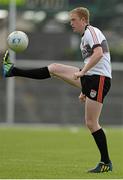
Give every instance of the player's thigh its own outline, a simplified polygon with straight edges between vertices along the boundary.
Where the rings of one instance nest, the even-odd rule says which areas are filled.
[[[88,121],[94,123],[98,122],[100,115],[102,110],[103,104],[94,100],[89,99],[91,98],[86,97],[85,108],[85,117],[86,123]]]
[[[56,77],[61,79],[67,82],[68,83],[80,88],[81,88],[81,84],[80,79],[76,80],[74,80],[74,73],[79,71],[79,68],[72,66],[61,64],[54,63],[50,65],[49,64],[48,68],[51,75],[56,76]]]

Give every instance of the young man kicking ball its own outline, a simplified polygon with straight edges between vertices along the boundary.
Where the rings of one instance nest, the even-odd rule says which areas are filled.
[[[105,133],[99,123],[99,119],[102,109],[103,105],[103,101],[109,90],[111,85],[111,80],[112,76],[111,73],[111,69],[110,54],[106,38],[103,34],[98,28],[94,27],[89,24],[89,12],[87,8],[81,7],[76,8],[70,11],[70,21],[73,31],[79,33],[81,36],[81,42],[80,47],[84,61],[84,65],[81,69],[77,68],[77,67],[54,63],[49,65],[46,67],[37,68],[33,69],[21,69],[14,66],[9,59],[9,55],[8,50],[4,56],[3,65],[3,77],[8,78],[6,77],[18,76],[36,79],[44,79],[54,77],[59,78],[72,85],[77,87],[81,89],[80,99],[85,102],[85,124],[89,129],[96,143],[100,153],[101,157],[100,161],[95,168],[87,171],[91,173],[96,173],[112,171],[112,163],[109,156],[106,137]]]

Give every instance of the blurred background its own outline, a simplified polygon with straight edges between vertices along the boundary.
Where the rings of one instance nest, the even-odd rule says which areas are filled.
[[[122,82],[123,72],[123,1],[121,0],[52,0],[0,0],[0,58],[2,58],[4,53],[7,48],[7,37],[9,33],[15,30],[20,30],[26,32],[29,38],[29,45],[26,51],[16,55],[11,52],[11,56],[16,65],[22,67],[40,67],[54,62],[58,62],[81,67],[82,63],[81,53],[79,48],[80,42],[80,36],[72,32],[69,22],[68,13],[71,10],[79,6],[83,6],[89,8],[91,14],[90,23],[103,31],[109,43],[112,58],[113,76],[111,91],[105,100],[104,108],[100,120],[105,125],[123,125],[123,84]],[[21,123],[33,123],[52,124],[69,125],[67,124],[75,125],[84,124],[84,105],[79,102],[78,97],[81,91],[57,79],[50,79],[42,81],[23,78],[17,77],[19,78],[13,78],[1,80],[0,85],[0,123],[16,124]]]

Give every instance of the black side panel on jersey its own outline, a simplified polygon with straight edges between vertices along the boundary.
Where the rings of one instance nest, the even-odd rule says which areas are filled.
[[[101,44],[102,50],[103,48],[103,53],[109,52],[109,49],[108,44],[106,40],[103,40]]]

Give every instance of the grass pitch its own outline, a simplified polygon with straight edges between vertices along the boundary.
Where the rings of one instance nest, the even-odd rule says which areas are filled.
[[[83,128],[59,128],[25,127],[1,127],[0,130],[0,179],[37,179],[84,179],[88,178],[97,179],[114,179],[123,178],[123,169],[122,171],[123,163],[123,128],[105,128],[108,140],[110,155],[113,162],[114,167],[113,172],[104,173],[98,174],[90,174],[86,172],[90,168],[94,167],[99,160],[99,153],[92,137],[88,130]]]

